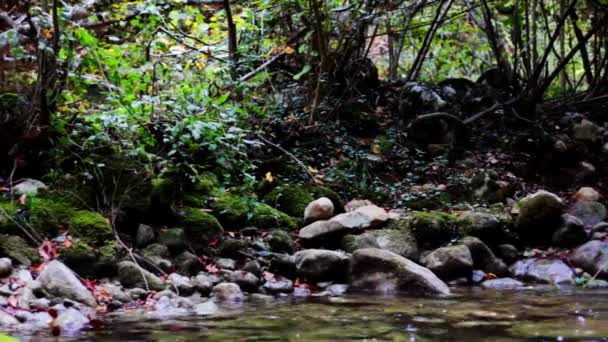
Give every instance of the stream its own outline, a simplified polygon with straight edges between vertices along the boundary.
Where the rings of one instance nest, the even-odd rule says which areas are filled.
[[[260,304],[248,303],[221,306],[216,314],[206,317],[190,314],[153,316],[140,309],[118,311],[105,316],[103,328],[82,332],[68,340],[119,341],[192,341],[198,340],[221,341],[434,341],[459,340],[516,341],[605,341],[608,336],[608,290],[566,289],[547,286],[538,286],[519,291],[499,291],[470,288],[453,289],[453,296],[442,298],[428,298],[397,296],[375,296],[364,294],[354,294],[343,297],[295,299],[290,297]],[[57,341],[53,336],[18,336],[23,341]]]

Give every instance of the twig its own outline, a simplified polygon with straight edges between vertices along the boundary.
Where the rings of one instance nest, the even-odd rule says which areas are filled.
[[[114,207],[111,210],[111,224],[115,239],[127,252],[134,263],[137,266],[142,278],[144,282],[145,287],[147,291],[151,291],[150,290],[149,284],[143,269],[139,264],[131,248],[130,248],[120,239],[119,235],[115,226],[115,220],[116,216]]]
[[[315,177],[302,161],[301,161],[294,155],[280,146],[270,141],[259,134],[256,134],[257,137],[265,143],[273,147],[287,155],[289,157],[305,170],[308,175],[314,181]]]

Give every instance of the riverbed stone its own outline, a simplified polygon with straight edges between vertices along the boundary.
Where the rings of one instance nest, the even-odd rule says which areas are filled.
[[[325,197],[321,197],[309,203],[305,209],[304,214],[304,221],[307,223],[311,223],[315,221],[322,220],[326,220],[331,218],[334,214],[334,206],[332,202],[329,198]]]
[[[573,135],[574,139],[581,141],[594,143],[600,139],[601,135],[601,128],[593,122],[586,119],[583,119],[582,121],[573,125],[572,130]]]
[[[210,300],[203,303],[199,303],[194,307],[194,311],[197,315],[201,315],[205,316],[212,315],[219,311],[219,307],[211,300]]]
[[[355,251],[352,256],[351,281],[353,287],[359,289],[382,293],[406,292],[413,293],[424,293],[431,294],[448,295],[450,291],[447,285],[428,269],[392,252],[375,248],[366,248]]]
[[[191,276],[197,274],[202,270],[203,266],[201,262],[197,256],[189,252],[185,251],[178,255],[175,259],[175,267],[177,272],[181,274]]]
[[[591,226],[595,225],[603,221],[607,216],[608,211],[604,205],[598,202],[592,201],[578,201],[571,206],[568,211],[569,214],[578,218],[582,221],[584,225]]]
[[[598,201],[601,197],[600,193],[598,191],[591,187],[582,187],[577,191],[573,197],[574,197],[576,201]]]
[[[608,279],[608,242],[604,241],[592,240],[577,248],[573,251],[569,257],[570,262],[576,267],[579,267],[591,274],[595,274],[598,273],[598,277],[604,279]]]
[[[91,293],[80,281],[70,269],[58,260],[54,260],[47,263],[37,279],[41,283],[42,289],[53,296],[69,299],[93,307],[97,306],[97,302]]]
[[[499,258],[498,258],[486,244],[478,238],[470,236],[467,236],[458,241],[459,243],[465,245],[469,250],[473,259],[474,268],[483,270],[484,272],[491,273],[498,276],[506,276],[509,271],[507,265]]]
[[[552,241],[555,246],[568,248],[581,245],[582,244],[589,240],[583,221],[573,215],[567,214],[562,215],[562,225],[553,233]]]
[[[281,277],[282,278],[273,278],[268,280],[264,283],[263,288],[266,292],[271,294],[284,293],[289,293],[293,292],[294,288],[293,282],[289,279]]]
[[[519,250],[514,245],[510,244],[500,244],[498,247],[497,252],[499,256],[503,261],[509,265],[515,262],[519,259]]]
[[[195,288],[201,295],[206,296],[210,294],[214,285],[213,279],[206,274],[202,273],[199,273],[198,275],[192,278],[192,283]]]
[[[7,328],[16,326],[20,323],[19,322],[14,316],[2,310],[0,310],[0,327],[1,327]]]
[[[273,230],[265,239],[272,252],[278,253],[282,253],[293,254],[295,249],[295,244],[289,233],[285,231],[281,230]]]
[[[186,238],[184,229],[178,228],[173,228],[171,229],[164,229],[160,231],[158,238],[158,242],[163,245],[166,246],[173,255],[177,255],[186,249]]]
[[[236,261],[232,259],[228,258],[220,258],[216,259],[216,264],[219,268],[227,270],[235,270],[236,268]]]
[[[212,296],[215,301],[224,302],[236,302],[244,300],[244,295],[241,290],[238,284],[225,282],[215,285],[212,291]]]
[[[418,260],[419,252],[416,239],[410,231],[406,229],[382,229],[369,231],[359,235],[348,234],[342,240],[342,246],[344,250],[351,253],[358,249],[367,248],[378,248],[387,250],[402,256],[411,260]]]
[[[512,278],[499,278],[495,279],[487,280],[481,283],[481,287],[486,289],[503,290],[515,290],[524,287],[524,283]]]
[[[294,256],[298,276],[306,279],[310,281],[343,280],[347,278],[350,264],[350,257],[345,253],[337,251],[318,249],[310,249],[297,252]]]
[[[0,278],[3,278],[8,276],[11,275],[12,271],[13,271],[13,267],[11,259],[7,258],[0,258]]]
[[[470,250],[464,245],[456,245],[454,246],[442,247],[435,250],[428,254],[421,260],[424,266],[426,267],[442,279],[455,279],[461,277],[469,278],[473,269],[473,260]]]
[[[528,281],[547,284],[563,285],[573,285],[575,282],[575,272],[560,259],[547,259],[529,258],[517,262],[510,267],[510,270],[514,277]]]
[[[506,227],[510,222],[510,218],[505,214],[500,215],[494,213],[475,210],[476,211],[467,211],[458,216],[457,222],[459,234],[461,236],[473,236],[479,238],[485,243],[495,245],[502,243],[508,238],[507,227]]]
[[[150,290],[155,291],[160,291],[165,289],[165,285],[162,280],[152,273],[146,270],[141,268],[133,262],[129,261],[123,261],[118,264],[118,276],[121,283],[125,288],[132,288],[137,287],[142,288],[146,288],[146,280]]]
[[[295,279],[297,276],[297,271],[295,258],[293,255],[283,254],[274,254],[270,262],[269,271],[273,273],[281,275],[290,279]]]
[[[104,291],[111,297],[113,301],[117,301],[124,304],[128,303],[131,301],[131,297],[118,285],[110,283],[103,283],[97,286]]]
[[[456,218],[455,216],[444,212],[436,211],[425,212],[423,211],[412,212],[404,221],[406,222],[406,229],[410,230],[416,239],[420,248],[427,247],[431,248],[440,246],[445,243],[449,242],[455,236]]]
[[[195,286],[188,277],[175,273],[169,275],[167,280],[173,285],[168,288],[173,290],[177,289],[179,296],[188,296],[192,295],[195,291]]]
[[[136,245],[139,249],[146,246],[153,242],[155,238],[155,233],[154,229],[150,226],[143,224],[139,224],[139,225],[136,232]]]
[[[260,279],[251,273],[245,271],[240,270],[231,272],[227,278],[228,282],[236,283],[243,291],[252,292],[257,288],[260,283]]]
[[[519,215],[516,222],[516,228],[524,241],[531,244],[546,243],[550,241],[555,230],[560,226],[564,209],[563,200],[556,195],[547,191],[540,190],[535,193],[527,196],[518,202],[519,211]]]

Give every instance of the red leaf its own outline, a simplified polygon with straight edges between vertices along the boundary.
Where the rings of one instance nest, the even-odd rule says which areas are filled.
[[[62,243],[63,247],[66,248],[70,248],[74,245],[73,244],[72,240],[68,239],[65,239]]]
[[[59,255],[56,243],[53,242],[48,240],[45,240],[40,246],[38,250],[41,257],[46,261],[51,260],[55,258]]]
[[[34,273],[41,273],[44,268],[46,264],[47,263],[42,263],[38,265],[32,265],[30,269],[31,272]]]
[[[217,266],[212,264],[207,264],[209,265],[205,265],[205,270],[206,268],[207,272],[214,274],[219,272],[219,270]]]

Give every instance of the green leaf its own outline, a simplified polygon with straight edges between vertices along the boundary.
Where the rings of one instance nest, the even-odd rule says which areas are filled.
[[[299,73],[293,76],[294,81],[295,80],[298,80],[303,76],[306,74],[312,69],[310,65],[306,64]]]

